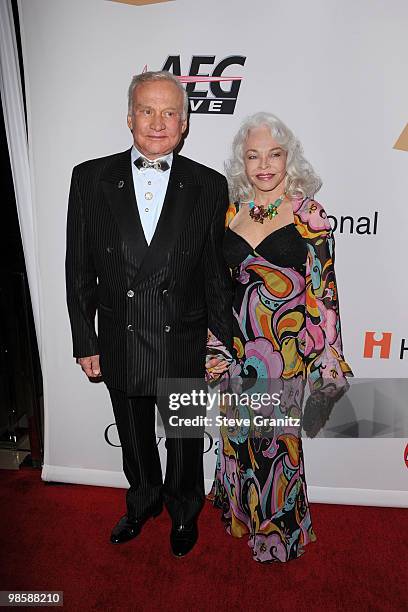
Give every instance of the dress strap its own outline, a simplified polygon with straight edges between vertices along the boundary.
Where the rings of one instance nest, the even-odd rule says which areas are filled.
[[[225,228],[226,230],[237,213],[239,209],[239,203],[237,202],[233,202],[235,203],[230,203],[230,204],[227,210],[225,220]]]
[[[306,196],[307,197],[301,198],[293,198],[292,201],[292,205],[294,218],[294,222],[296,226],[300,226],[304,224],[300,213],[307,202],[311,200],[311,198]]]

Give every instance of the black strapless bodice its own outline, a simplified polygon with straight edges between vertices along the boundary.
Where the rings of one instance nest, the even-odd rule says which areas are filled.
[[[301,236],[293,222],[276,230],[264,238],[255,249],[241,236],[229,228],[226,230],[223,243],[223,253],[226,261],[231,269],[236,269],[249,255],[260,256],[270,263],[282,268],[292,268],[304,275],[305,274],[307,254],[308,251],[306,242]]]

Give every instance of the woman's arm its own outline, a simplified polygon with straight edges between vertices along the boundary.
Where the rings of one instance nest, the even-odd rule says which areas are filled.
[[[352,370],[344,358],[341,331],[338,292],[334,267],[335,255],[335,246],[333,232],[323,206],[314,200],[307,200],[298,213],[304,227],[304,237],[307,241],[308,251],[306,270],[306,322],[304,354],[306,358],[308,375],[311,391],[320,390],[336,399],[343,394],[348,386],[345,376],[353,376]]]

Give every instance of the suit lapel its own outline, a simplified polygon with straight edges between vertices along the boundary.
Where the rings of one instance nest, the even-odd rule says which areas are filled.
[[[114,160],[105,170],[101,178],[103,189],[107,199],[108,204],[117,223],[123,239],[128,248],[135,254],[137,262],[141,263],[146,253],[148,247],[142,227],[135,196],[131,166],[130,149],[117,155]]]
[[[160,217],[154,234],[148,250],[148,256],[144,258],[137,280],[145,277],[153,271],[167,264],[170,253],[185,225],[186,221],[193,212],[201,187],[193,178],[184,159],[175,154],[173,160],[167,189]]]

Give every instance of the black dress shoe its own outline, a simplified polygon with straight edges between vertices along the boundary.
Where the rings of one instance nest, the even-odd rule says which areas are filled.
[[[182,557],[189,553],[192,549],[197,541],[198,537],[197,521],[195,520],[185,525],[177,525],[173,526],[170,536],[170,543],[173,554],[177,557]]]
[[[139,535],[143,526],[149,518],[158,516],[162,510],[162,504],[156,506],[142,517],[137,519],[129,519],[128,515],[124,515],[117,523],[112,531],[110,541],[115,544],[123,543],[128,541]]]

